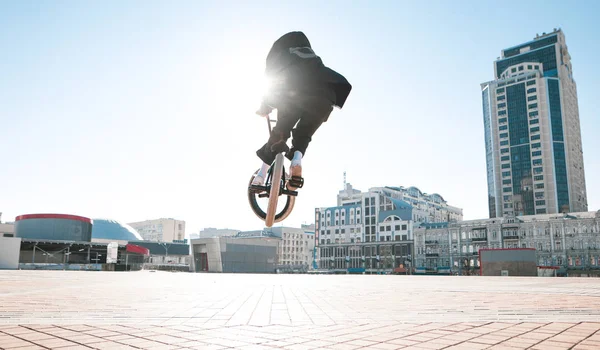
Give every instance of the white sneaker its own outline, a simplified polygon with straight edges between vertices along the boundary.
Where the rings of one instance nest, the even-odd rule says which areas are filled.
[[[255,185],[262,186],[264,185],[264,181],[265,181],[264,177],[259,174],[257,174],[254,178],[251,184],[251,185]]]

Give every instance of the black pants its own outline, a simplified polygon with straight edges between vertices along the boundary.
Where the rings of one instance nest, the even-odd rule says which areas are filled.
[[[295,151],[300,151],[304,157],[307,148],[312,139],[312,137],[321,124],[327,120],[332,111],[333,107],[331,101],[325,98],[317,97],[302,97],[288,103],[278,108],[277,121],[266,144],[264,145],[256,152],[259,158],[266,164],[272,164],[278,151],[271,146],[287,142],[291,133],[292,139],[292,148],[287,152],[286,157],[291,160]]]

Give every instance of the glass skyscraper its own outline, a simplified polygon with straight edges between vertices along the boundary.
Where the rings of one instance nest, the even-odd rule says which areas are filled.
[[[542,35],[529,42],[502,50],[501,56],[494,63],[495,80],[481,84],[482,94],[487,170],[489,213],[490,217],[514,216],[564,212],[579,212],[588,211],[576,85],[573,76],[571,61],[563,31],[555,29],[552,33]]]

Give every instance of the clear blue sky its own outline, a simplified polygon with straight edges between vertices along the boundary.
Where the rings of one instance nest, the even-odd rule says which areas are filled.
[[[268,138],[264,121],[253,114],[258,105],[264,59],[273,41],[288,31],[303,30],[326,65],[344,74],[354,86],[344,110],[337,110],[316,134],[303,163],[306,182],[293,213],[284,224],[294,226],[313,220],[315,207],[333,206],[346,170],[348,182],[360,190],[387,185],[419,187],[424,192],[441,194],[450,204],[463,208],[466,219],[487,218],[487,196],[480,83],[493,79],[493,62],[503,49],[532,39],[537,34],[561,27],[565,33],[577,82],[588,194],[590,211],[600,209],[600,150],[598,107],[600,8],[598,1],[253,1],[4,1],[0,1],[0,210],[8,221],[20,214],[42,212],[70,213],[93,217],[108,217],[128,222],[161,217],[174,217],[187,221],[188,234],[204,227],[258,229],[263,223],[252,214],[246,200],[246,188],[250,175],[260,164],[254,153]]]

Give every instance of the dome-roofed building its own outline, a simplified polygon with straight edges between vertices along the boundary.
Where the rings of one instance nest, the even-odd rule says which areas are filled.
[[[111,219],[93,219],[92,236],[92,241],[97,242],[108,242],[115,241],[119,242],[142,241],[143,239],[137,231],[127,224]]]

